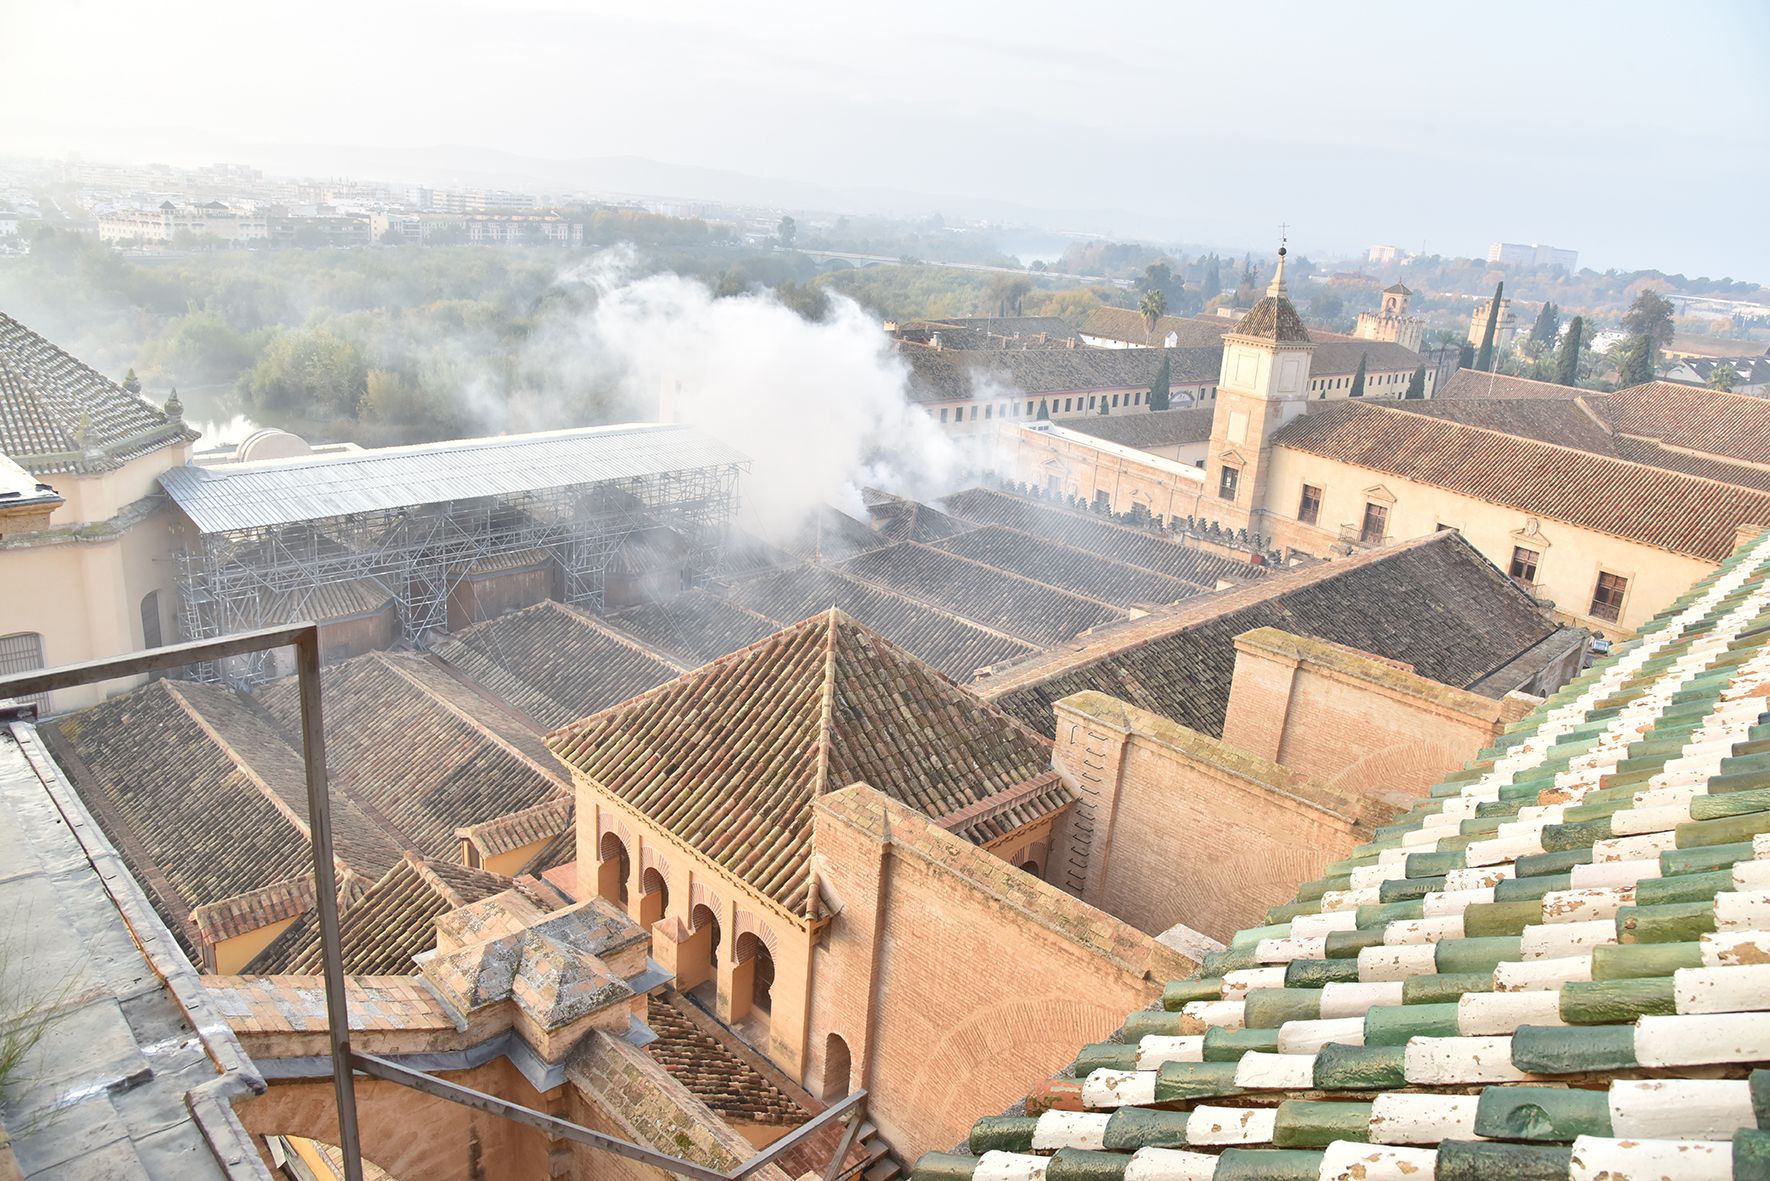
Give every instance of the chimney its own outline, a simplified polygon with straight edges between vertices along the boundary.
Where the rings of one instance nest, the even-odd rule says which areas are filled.
[[[935,332],[932,336],[931,341],[932,347],[937,351],[941,351],[943,347],[941,337],[939,332]]]

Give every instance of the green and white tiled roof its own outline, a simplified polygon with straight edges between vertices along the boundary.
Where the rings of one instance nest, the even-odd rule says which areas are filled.
[[[1082,1047],[1072,1070],[1028,1098],[1025,1114],[983,1118],[972,1128],[967,1153],[930,1153],[915,1166],[915,1181],[1326,1181],[1770,1177],[1770,766],[1770,534],[1753,539],[1603,663],[1583,673],[1369,843],[1205,961],[1198,976],[1169,985],[1160,1008],[1131,1013],[1115,1041]]]

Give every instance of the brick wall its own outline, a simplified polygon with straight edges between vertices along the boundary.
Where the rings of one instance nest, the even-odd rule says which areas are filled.
[[[1166,981],[1189,974],[1195,963],[1129,927],[929,823],[925,818],[861,784],[822,797],[816,807],[814,865],[826,894],[839,905],[813,955],[808,1080],[817,1091],[831,1033],[843,1040],[853,1060],[851,1085],[869,1089],[869,1114],[886,1141],[904,1158],[957,1144],[978,1112],[1003,1109],[1021,1100],[1033,1084],[1068,1065],[1077,1045],[1107,1037],[1126,1012],[1150,1003]]]
[[[1236,637],[1236,664],[1223,732],[1226,744],[1282,765],[1302,778],[1357,794],[1400,801],[1419,796],[1450,771],[1459,767],[1528,708],[1529,702],[1495,700],[1418,676],[1410,667],[1316,639],[1296,636],[1273,628],[1260,628]]]
[[[1083,799],[1073,815],[1075,873],[1083,899],[1147,933],[1158,934],[1180,924],[1220,940],[1259,921],[1268,907],[1292,895],[1298,883],[1318,875],[1320,867],[1369,837],[1369,823],[1391,810],[1306,780],[1277,764],[1091,690],[1057,702],[1054,764]]]

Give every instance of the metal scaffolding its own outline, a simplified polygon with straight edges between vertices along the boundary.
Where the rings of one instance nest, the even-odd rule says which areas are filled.
[[[714,573],[738,503],[738,480],[747,463],[732,461],[565,485],[203,532],[179,554],[179,610],[184,639],[197,640],[335,614],[327,605],[348,585],[372,584],[394,602],[405,637],[417,643],[446,628],[450,597],[471,573],[522,551],[544,550],[560,568],[566,602],[600,611],[609,565],[635,535],[665,527],[683,538],[682,564],[695,585]],[[242,668],[229,667],[226,680],[251,682],[269,674],[263,657]],[[200,678],[221,679],[220,671],[212,666],[198,669]]]

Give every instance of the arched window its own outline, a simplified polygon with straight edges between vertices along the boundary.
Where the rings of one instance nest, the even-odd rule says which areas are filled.
[[[721,928],[717,917],[711,908],[704,905],[697,905],[691,910],[690,921],[690,930],[697,939],[704,930],[708,939],[707,964],[710,970],[716,970],[718,961],[718,953],[721,942]]]
[[[734,949],[734,963],[749,976],[749,1008],[766,1016],[771,1012],[772,999],[771,995],[775,971],[772,955],[763,941],[753,933],[746,932],[738,937]]]
[[[849,1093],[851,1085],[852,1062],[850,1049],[844,1039],[832,1032],[826,1039],[822,1099],[829,1103],[842,1098]]]
[[[625,844],[616,833],[610,832],[602,835],[599,847],[600,859],[598,870],[598,891],[603,897],[626,905],[629,896],[630,858]]]
[[[647,926],[661,919],[668,913],[669,897],[668,885],[662,873],[656,868],[648,868],[642,872],[641,887],[641,908],[640,921],[642,926]]]
[[[158,591],[154,590],[143,597],[139,606],[141,620],[143,645],[145,649],[154,649],[163,645],[163,641]]]

